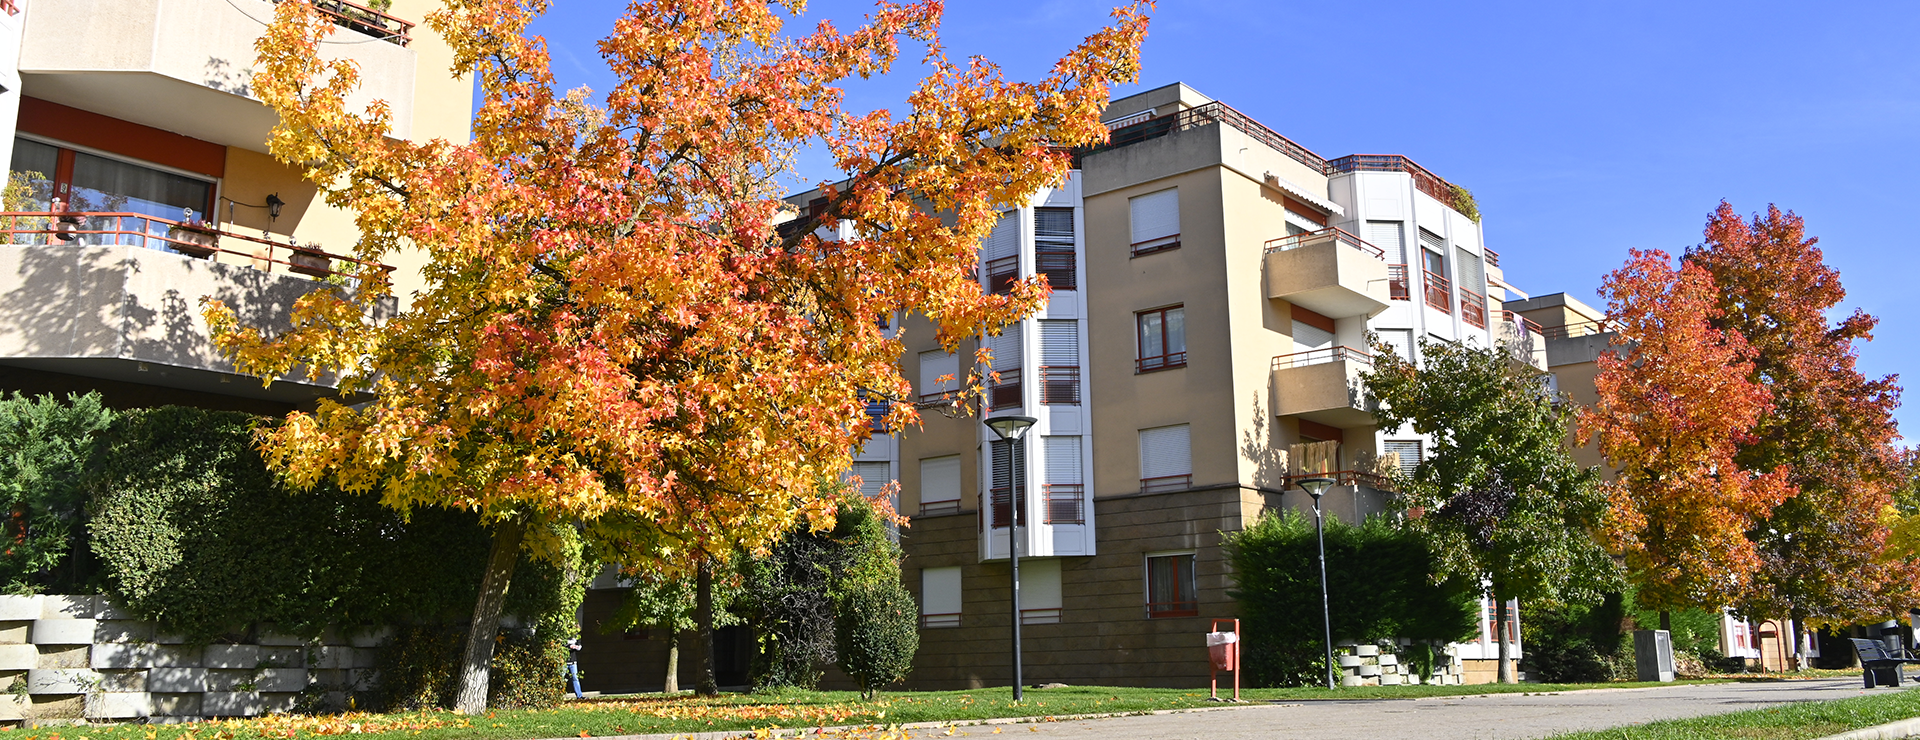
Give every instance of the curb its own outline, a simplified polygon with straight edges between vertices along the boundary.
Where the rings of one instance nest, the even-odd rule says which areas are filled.
[[[766,735],[757,735],[762,730],[744,729],[690,733],[664,733],[606,736],[593,736],[607,740],[733,740],[737,738],[797,738],[824,732],[843,732],[872,728],[892,728],[902,730],[938,729],[960,727],[1070,722],[1075,721],[1127,717],[1182,714],[1224,711],[1262,707],[1295,707],[1303,705],[1296,703],[1247,702],[1239,705],[1093,714],[1038,716],[921,722],[892,725],[884,724],[864,724],[765,730]],[[570,737],[551,740],[572,740]]]
[[[1920,734],[1920,717],[1916,717],[1820,738],[1817,740],[1882,740],[1913,737]]]

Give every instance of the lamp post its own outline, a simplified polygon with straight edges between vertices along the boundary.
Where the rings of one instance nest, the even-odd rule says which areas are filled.
[[[1038,419],[1024,416],[1004,416],[987,419],[985,423],[1003,441],[1008,443],[1010,471],[1009,512],[1010,516],[1009,529],[1012,619],[1012,662],[1013,672],[1012,695],[1014,702],[1022,701],[1023,695],[1019,561],[1020,523],[1023,518],[1021,489],[1024,472],[1023,437]]]
[[[1312,497],[1318,543],[1320,580],[1322,595],[1324,635],[1327,687],[1331,690],[1335,688],[1334,677],[1334,662],[1332,650],[1330,612],[1326,560],[1324,542],[1324,528],[1321,499],[1326,489],[1336,482],[1331,478],[1316,476],[1296,481]]]

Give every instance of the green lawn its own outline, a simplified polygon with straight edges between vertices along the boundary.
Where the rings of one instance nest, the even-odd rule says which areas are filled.
[[[1908,690],[1822,702],[1810,702],[1689,719],[1658,722],[1639,726],[1556,736],[1550,740],[1699,740],[1729,738],[1760,740],[1805,740],[1920,716],[1920,691]]]
[[[176,725],[50,728],[10,732],[0,737],[47,740],[244,740],[346,734],[412,740],[483,738],[506,740],[773,728],[804,728],[838,725],[879,725],[1017,717],[1053,717],[1088,714],[1127,713],[1212,706],[1206,690],[1073,687],[1026,691],[1026,701],[1013,705],[1008,689],[884,693],[869,703],[853,692],[788,692],[775,695],[729,694],[711,700],[653,694],[601,698],[545,710],[501,711],[479,718],[436,712],[314,717],[274,717],[240,721]],[[1242,698],[1253,701],[1295,701],[1325,699],[1384,699],[1513,692],[1541,692],[1653,685],[1619,684],[1430,686],[1345,688],[1332,692],[1322,689],[1244,689]]]

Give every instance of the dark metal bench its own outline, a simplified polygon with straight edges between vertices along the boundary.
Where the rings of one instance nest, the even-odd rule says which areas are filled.
[[[1920,663],[1920,659],[1913,658],[1907,651],[1891,649],[1881,642],[1872,639],[1850,638],[1863,668],[1863,680],[1865,688],[1874,688],[1878,685],[1900,687],[1904,681],[1903,668],[1905,664]]]

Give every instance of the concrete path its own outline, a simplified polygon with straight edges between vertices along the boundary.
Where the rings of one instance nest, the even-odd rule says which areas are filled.
[[[1466,740],[1539,738],[1572,731],[1600,729],[1745,710],[1793,702],[1839,699],[1867,694],[1857,678],[1824,680],[1710,685],[1644,689],[1592,690],[1540,695],[1500,695],[1409,700],[1321,701],[1247,707],[1240,709],[1023,725],[1000,725],[1001,737],[1064,739],[1081,738],[1151,738],[1155,740],[1321,740],[1332,737],[1406,737],[1427,740]],[[992,735],[994,726],[954,727],[952,737]],[[944,731],[917,730],[913,738],[943,736]]]

